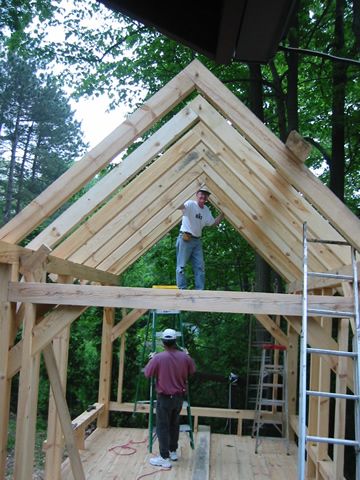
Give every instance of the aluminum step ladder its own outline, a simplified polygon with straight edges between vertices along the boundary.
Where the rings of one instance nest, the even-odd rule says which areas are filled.
[[[272,425],[281,435],[285,442],[287,455],[289,452],[289,434],[288,411],[287,372],[287,352],[285,346],[269,343],[262,345],[262,350],[261,363],[255,410],[252,432],[252,437],[255,438],[255,453],[258,453],[258,448],[261,442],[260,431],[264,425]]]
[[[138,404],[149,404],[149,422],[148,426],[149,434],[149,452],[152,453],[153,444],[156,437],[156,429],[154,423],[154,417],[156,409],[156,401],[155,378],[150,378],[149,396],[150,400],[138,401],[141,380],[144,376],[143,371],[148,358],[147,353],[156,352],[157,348],[162,347],[162,343],[161,338],[162,332],[157,332],[159,318],[163,317],[170,317],[171,326],[168,325],[166,328],[174,328],[177,332],[177,336],[180,341],[179,348],[185,349],[183,321],[180,310],[169,310],[155,309],[149,311],[148,321],[146,326],[145,337],[141,357],[141,362],[136,391],[136,398],[134,404],[134,413],[136,413]],[[194,442],[190,400],[189,389],[187,388],[186,397],[183,402],[183,407],[187,413],[187,424],[180,424],[180,432],[188,432],[191,448],[194,449]],[[169,318],[167,318],[167,323],[169,323]]]
[[[360,480],[360,370],[359,366],[360,354],[360,326],[358,280],[356,261],[356,250],[348,242],[342,241],[321,240],[308,238],[307,223],[303,223],[303,287],[302,310],[302,325],[300,351],[299,409],[298,472],[298,480],[305,480],[306,470],[306,442],[335,444],[354,447],[356,454],[356,480]],[[350,400],[355,401],[355,440],[307,435],[306,419],[307,420],[306,410],[307,398],[311,396]],[[308,354],[327,355],[350,357],[354,359],[354,395],[307,390],[307,360]],[[339,313],[345,318],[354,318],[355,330],[353,340],[352,351],[346,351],[330,350],[308,347],[308,317],[312,314],[327,316],[335,315],[339,318]],[[341,312],[321,309],[311,309],[308,305],[308,277],[336,278],[340,280],[353,282],[354,310]],[[322,272],[314,272],[308,271],[308,243],[315,243],[339,245],[351,247],[351,261],[353,269],[353,275],[345,275]]]

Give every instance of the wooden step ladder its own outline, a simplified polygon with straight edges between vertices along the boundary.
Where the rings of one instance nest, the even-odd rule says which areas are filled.
[[[289,434],[287,386],[287,352],[285,346],[274,344],[262,344],[262,355],[257,394],[254,419],[252,431],[252,437],[255,438],[255,453],[258,453],[258,448],[261,442],[260,430],[265,425],[273,425],[284,439],[286,447],[287,454],[289,454]]]

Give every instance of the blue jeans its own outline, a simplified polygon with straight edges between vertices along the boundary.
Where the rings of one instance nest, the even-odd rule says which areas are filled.
[[[176,282],[179,289],[187,289],[187,283],[185,275],[185,267],[188,262],[191,261],[192,267],[194,273],[195,289],[199,290],[203,290],[205,286],[205,270],[202,243],[201,239],[192,238],[188,241],[184,241],[181,234],[177,237],[176,248],[177,261],[176,274]]]

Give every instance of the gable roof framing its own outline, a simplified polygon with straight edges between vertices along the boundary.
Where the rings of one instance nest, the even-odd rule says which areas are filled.
[[[176,209],[195,192],[199,184],[205,181],[213,193],[211,201],[244,237],[288,283],[295,281],[301,276],[302,262],[302,223],[307,220],[310,234],[315,238],[338,240],[345,239],[360,250],[360,221],[329,189],[320,182],[296,155],[273,134],[257,117],[199,62],[195,60],[137,110],[106,138],[73,166],[0,230],[0,238],[11,243],[18,242],[39,225],[119,154],[195,90],[199,92],[197,96],[100,180],[28,244],[29,248],[36,249],[45,244],[54,249],[52,255],[116,274],[121,273],[179,222],[182,213]],[[340,268],[351,261],[344,256],[344,249],[335,245],[311,244],[309,251],[309,268],[322,271]]]

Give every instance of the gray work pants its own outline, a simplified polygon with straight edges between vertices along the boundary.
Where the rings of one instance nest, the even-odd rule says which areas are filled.
[[[169,458],[169,451],[176,451],[178,447],[180,411],[181,411],[183,403],[183,396],[181,395],[166,396],[161,394],[157,394],[156,415],[156,432],[158,439],[161,458]]]

